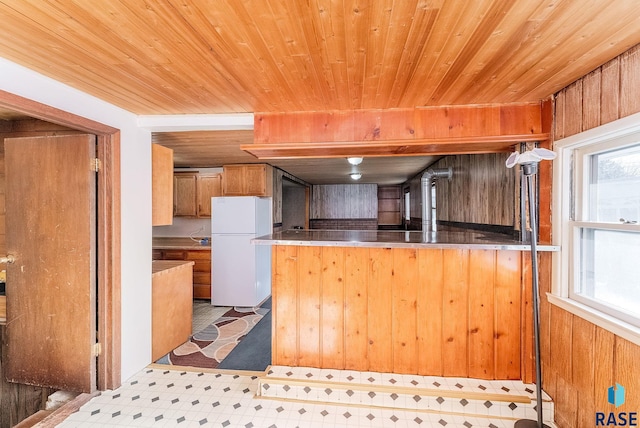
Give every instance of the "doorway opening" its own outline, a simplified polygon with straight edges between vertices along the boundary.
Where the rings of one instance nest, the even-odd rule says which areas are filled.
[[[120,280],[120,169],[119,130],[112,127],[0,90],[0,109],[37,120],[47,122],[78,131],[96,136],[97,157],[100,165],[100,172],[97,179],[97,220],[96,241],[97,269],[96,289],[98,305],[97,313],[98,327],[97,336],[99,345],[94,350],[98,354],[96,372],[87,375],[96,377],[97,390],[115,389],[121,384],[121,375]],[[39,385],[46,388],[50,385]]]

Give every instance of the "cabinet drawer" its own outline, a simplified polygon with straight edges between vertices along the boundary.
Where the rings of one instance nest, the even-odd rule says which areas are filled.
[[[192,261],[201,260],[210,260],[211,258],[211,251],[209,250],[189,250],[186,257],[189,260],[194,260]]]
[[[211,269],[211,262],[209,259],[205,260],[201,260],[197,259],[195,260],[191,260],[194,261],[193,271],[196,272],[206,272],[210,273]]]
[[[152,260],[162,260],[163,258],[163,254],[162,250],[152,250]]]
[[[187,252],[182,250],[163,250],[163,259],[166,260],[187,260]]]
[[[205,284],[210,285],[211,283],[211,274],[207,272],[208,273],[202,272],[194,272],[193,275],[193,281],[194,285],[199,284]]]

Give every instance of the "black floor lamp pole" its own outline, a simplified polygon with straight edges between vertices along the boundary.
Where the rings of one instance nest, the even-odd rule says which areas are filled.
[[[526,179],[527,185],[527,196],[529,200],[529,212],[531,235],[532,283],[533,305],[534,339],[535,348],[536,382],[536,399],[537,421],[526,419],[517,420],[513,428],[550,428],[543,423],[542,396],[542,381],[540,349],[540,343],[539,302],[537,252],[536,243],[537,239],[536,206],[535,190],[533,186],[533,177],[537,172],[538,162],[522,163],[520,168]]]

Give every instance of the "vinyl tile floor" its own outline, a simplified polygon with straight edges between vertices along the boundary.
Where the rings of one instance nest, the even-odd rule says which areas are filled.
[[[169,370],[162,366],[152,365],[138,373],[114,391],[106,391],[91,400],[57,426],[64,428],[77,427],[224,427],[263,428],[375,427],[395,427],[464,428],[479,427],[502,428],[513,427],[513,421],[501,419],[491,420],[487,418],[403,410],[355,406],[346,406],[323,403],[284,401],[256,397],[258,378],[256,372],[247,374],[177,370]]]
[[[208,326],[214,321],[220,317],[230,309],[230,307],[220,306],[213,306],[209,300],[205,300],[195,299],[193,305],[192,328],[192,333],[196,333],[199,332]]]

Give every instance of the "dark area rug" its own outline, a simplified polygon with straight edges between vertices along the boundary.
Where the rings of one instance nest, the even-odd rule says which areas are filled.
[[[272,313],[270,310],[246,336],[224,359],[217,367],[221,369],[240,370],[263,371],[271,364],[271,333]]]
[[[165,364],[203,368],[219,368],[221,363],[237,345],[249,337],[249,333],[258,326],[259,322],[268,314],[271,320],[270,310],[266,308],[246,308],[236,307],[231,309],[203,330],[193,335],[189,341],[175,349],[156,362],[160,364]]]

